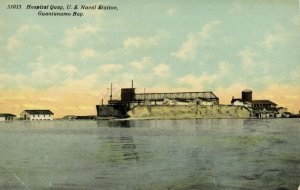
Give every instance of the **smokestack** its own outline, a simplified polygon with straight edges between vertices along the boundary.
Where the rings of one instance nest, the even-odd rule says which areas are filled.
[[[131,81],[132,85],[132,89],[133,87],[133,80]]]

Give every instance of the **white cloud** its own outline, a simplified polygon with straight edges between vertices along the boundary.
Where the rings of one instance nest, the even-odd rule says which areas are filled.
[[[45,64],[41,64],[34,67],[33,66],[32,76],[33,78],[42,80],[44,81],[56,79],[64,74],[71,75],[73,75],[78,72],[78,70],[75,66],[68,64],[69,65],[59,64],[55,64],[48,66]]]
[[[96,55],[96,54],[95,50],[90,48],[87,48],[82,51],[80,52],[82,53],[80,53],[83,58],[89,58],[97,56]]]
[[[47,75],[46,72],[47,74],[48,70],[46,67],[36,67],[32,72],[31,77],[32,77],[36,79],[40,79],[40,80],[44,79]]]
[[[160,64],[153,68],[153,74],[157,76],[168,76],[170,71],[170,66],[163,63]]]
[[[190,59],[194,58],[194,57],[196,53],[196,48],[198,44],[196,35],[190,34],[186,37],[188,38],[187,41],[183,42],[179,51],[175,53],[172,53],[171,55],[179,59],[185,60],[186,59]]]
[[[300,26],[300,15],[298,14],[294,16],[291,18],[291,20],[292,24],[296,26]],[[299,4],[300,6],[300,3]]]
[[[84,48],[84,49],[80,51],[79,56],[76,56],[77,59],[80,55],[80,58],[84,60],[84,61],[93,59],[94,61],[97,60],[101,62],[101,63],[110,62],[114,62],[116,58],[116,56],[122,54],[119,49],[112,49],[108,51],[100,51],[96,49],[92,48]]]
[[[56,63],[47,64],[46,59],[44,56],[40,56],[36,58],[35,62],[29,63],[28,65],[32,70],[32,72],[31,77],[36,80],[36,79],[44,81],[50,81],[54,79],[58,79],[60,76],[68,74],[68,78],[78,72],[78,70],[76,66],[70,64]]]
[[[14,35],[15,36],[11,36],[9,39],[8,37],[8,42],[7,47],[10,52],[11,52],[18,48],[22,47],[23,44],[21,40],[20,40],[18,36]]]
[[[63,41],[62,40],[63,45],[67,46],[68,47],[72,47],[76,44],[79,39],[90,34],[93,34],[99,31],[100,29],[96,25],[86,24],[78,27],[74,27],[70,29],[65,30],[65,33]]]
[[[196,90],[197,88],[197,92],[199,90],[203,90],[203,83],[202,79],[199,78],[201,77],[198,77],[192,74],[189,74],[182,77],[178,78],[177,77],[177,81],[179,85],[184,86],[188,86],[188,88],[191,88]]]
[[[149,37],[139,37],[141,36],[131,37],[127,38],[123,43],[124,48],[131,48],[131,47],[135,48],[146,47],[158,45],[161,39],[161,34],[159,34]]]
[[[35,61],[31,63],[28,64],[28,68],[29,66],[32,70],[31,73],[31,77],[41,80],[43,78],[47,76],[48,77],[50,77],[45,74],[48,72],[48,68],[45,64],[45,58],[44,56],[41,56],[37,57]]]
[[[55,65],[54,67],[63,72],[69,75],[72,75],[78,72],[77,66],[76,68],[74,65],[66,64],[68,65]]]
[[[172,16],[177,12],[177,8],[171,7],[172,8],[168,8],[166,11],[166,13],[168,16]]]
[[[121,69],[122,69],[123,66],[119,64],[104,64],[106,65],[101,65],[99,68],[100,71],[102,72],[106,72],[117,71]]]
[[[242,64],[246,66],[250,66],[255,64],[253,60],[253,57],[257,55],[257,54],[253,49],[249,48],[245,49],[239,52],[238,54],[241,58],[242,60]]]
[[[148,66],[152,64],[153,64],[153,58],[151,57],[145,57],[140,61],[134,61],[130,63],[131,66],[137,69],[143,69]]]
[[[206,73],[203,73],[200,77],[194,76],[196,75],[190,74],[186,75],[177,79],[178,83],[182,85],[186,85],[190,86],[194,88],[201,89],[203,89],[203,85],[206,83],[211,83],[216,80],[218,76],[214,74],[215,75],[210,75]]]
[[[296,67],[292,70],[292,71],[290,75],[292,79],[296,81],[300,81],[300,66]],[[300,82],[299,83],[300,85]]]
[[[39,34],[42,30],[40,26],[36,24],[34,24],[28,23],[30,24],[25,24],[21,25],[19,29],[15,32],[15,34],[8,38],[7,43],[7,47],[8,51],[12,52],[20,48],[24,45],[23,41],[24,39],[24,35],[25,35],[29,32],[35,33],[33,32],[39,32]]]
[[[219,61],[218,68],[219,68],[218,75],[225,75],[231,73],[234,68],[232,64],[226,61],[221,61],[220,63]]]
[[[233,68],[233,65],[230,63],[226,61],[222,61],[218,63],[218,69],[215,73],[211,74],[206,73],[208,72],[203,72],[200,76],[196,76],[192,74],[189,74],[184,76],[177,79],[178,83],[182,85],[187,85],[193,87],[193,88],[202,89],[203,85],[205,84],[209,84],[228,76],[228,74],[230,74]]]
[[[232,44],[237,40],[235,38],[228,36],[224,36],[222,40],[224,41],[222,42],[226,45],[230,45]]]
[[[74,89],[75,86],[78,93],[79,91],[77,90],[82,89],[93,89],[93,86],[97,83],[98,75],[96,74],[91,74],[84,77],[80,79],[68,79],[62,83],[63,88],[71,90]],[[59,86],[58,88],[60,88]]]
[[[244,12],[245,10],[242,6],[241,2],[239,1],[234,1],[232,4],[232,6],[230,10],[227,12],[230,14],[240,14]]]
[[[215,28],[221,24],[221,22],[219,21],[213,20],[215,21],[212,21],[206,24],[202,27],[202,31],[198,33],[199,39],[200,40],[204,40],[208,38]]]
[[[274,46],[280,42],[283,42],[285,37],[285,30],[282,26],[278,25],[277,25],[274,32],[273,33],[269,33],[265,35],[264,39],[261,45],[267,49],[270,50],[274,49]]]
[[[26,78],[26,77],[20,74],[12,74],[8,73],[3,69],[1,70],[0,71],[0,81],[1,81],[0,85],[0,89],[3,89],[5,87],[11,87],[15,88],[19,86],[22,86],[23,83]]]
[[[195,34],[188,34],[187,39],[185,42],[183,42],[179,50],[176,52],[171,53],[171,55],[181,60],[184,60],[196,58],[195,57],[197,49],[199,43],[203,42],[208,39],[210,38],[211,34],[215,28],[219,25],[220,25],[220,21],[212,21],[203,25],[202,29],[199,33]]]

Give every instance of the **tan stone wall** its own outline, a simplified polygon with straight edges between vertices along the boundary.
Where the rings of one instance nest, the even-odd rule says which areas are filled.
[[[203,106],[197,106],[193,105],[193,106],[180,105],[172,106],[162,105],[164,106],[137,106],[127,113],[132,118],[137,118],[160,119],[173,119],[196,118],[250,118],[250,111],[246,108],[242,106],[221,105]]]

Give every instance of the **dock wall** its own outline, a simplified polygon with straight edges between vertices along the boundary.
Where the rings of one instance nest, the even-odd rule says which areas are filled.
[[[200,118],[250,118],[250,112],[247,108],[242,106],[220,105],[203,106],[189,105],[154,105],[148,106],[144,105],[140,105],[133,108],[128,112],[128,116],[132,118],[136,118],[159,119],[177,119]]]

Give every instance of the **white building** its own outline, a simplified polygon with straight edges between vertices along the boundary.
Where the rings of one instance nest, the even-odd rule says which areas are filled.
[[[49,110],[25,110],[20,113],[20,117],[25,120],[53,120],[53,115],[55,114]]]
[[[10,121],[15,120],[13,119],[17,116],[16,115],[5,113],[1,114],[0,115],[0,121]]]
[[[232,99],[231,104],[235,106],[244,106],[244,102],[240,99]]]

